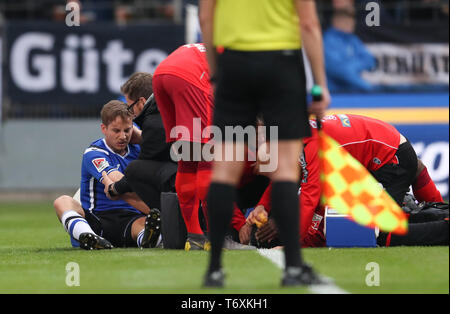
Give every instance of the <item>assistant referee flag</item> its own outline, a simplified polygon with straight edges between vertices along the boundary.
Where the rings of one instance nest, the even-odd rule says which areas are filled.
[[[323,205],[327,205],[338,211],[339,213],[348,215],[351,219],[360,224],[372,228],[378,227],[381,231],[392,232],[398,234],[406,234],[408,230],[408,223],[406,215],[403,211],[362,164],[361,164],[349,153],[343,148],[333,139],[322,130],[319,130],[319,157],[321,164],[321,172],[320,179],[322,187],[322,194],[321,201]]]

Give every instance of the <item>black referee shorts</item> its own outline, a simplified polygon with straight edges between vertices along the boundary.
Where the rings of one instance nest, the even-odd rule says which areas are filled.
[[[267,130],[272,126],[276,126],[278,130],[278,139],[283,140],[299,139],[311,135],[308,117],[307,106],[306,80],[301,50],[250,52],[226,50],[218,56],[217,87],[215,95],[214,124],[225,134],[225,126],[233,127],[240,126],[244,128],[248,126],[254,126],[258,114],[262,115]]]

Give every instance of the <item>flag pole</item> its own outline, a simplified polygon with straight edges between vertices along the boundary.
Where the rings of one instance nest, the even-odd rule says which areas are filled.
[[[311,92],[313,99],[314,103],[316,101],[321,101],[322,99],[322,90],[321,86],[315,84],[311,90]],[[321,120],[316,117],[317,128],[319,132],[322,128]]]

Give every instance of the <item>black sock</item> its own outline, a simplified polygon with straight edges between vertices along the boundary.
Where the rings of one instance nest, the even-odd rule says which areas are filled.
[[[209,224],[209,239],[211,243],[210,261],[209,270],[210,272],[218,270],[221,268],[221,260],[222,248],[226,232],[228,229],[231,221],[236,191],[234,186],[228,184],[216,183],[211,183],[207,199]]]
[[[302,265],[302,260],[300,251],[299,219],[299,202],[298,191],[299,185],[293,182],[285,181],[277,181],[273,182],[272,191],[272,214],[278,227],[280,238],[284,246],[285,261],[286,267],[292,266],[296,267]]]

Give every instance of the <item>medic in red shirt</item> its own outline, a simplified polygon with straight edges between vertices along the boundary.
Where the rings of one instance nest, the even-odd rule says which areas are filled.
[[[392,126],[382,121],[367,117],[347,114],[349,115],[330,115],[323,118],[322,123],[324,131],[338,142],[369,170],[374,177],[379,181],[390,195],[401,205],[404,197],[411,185],[417,201],[442,202],[442,197],[431,179],[426,168],[418,158],[412,146],[407,139]],[[301,211],[300,226],[300,235],[302,246],[307,247],[316,247],[325,246],[326,241],[323,229],[324,207],[320,205],[320,197],[321,193],[319,161],[317,157],[318,143],[316,124],[315,120],[310,120],[314,136],[304,139],[305,148],[300,160],[302,172],[300,190],[300,207]],[[247,220],[247,224],[252,224],[258,222],[259,218],[270,213],[270,204],[271,186],[269,186],[258,204]],[[271,242],[276,236],[276,225],[267,226],[266,230],[261,230],[260,239]]]

